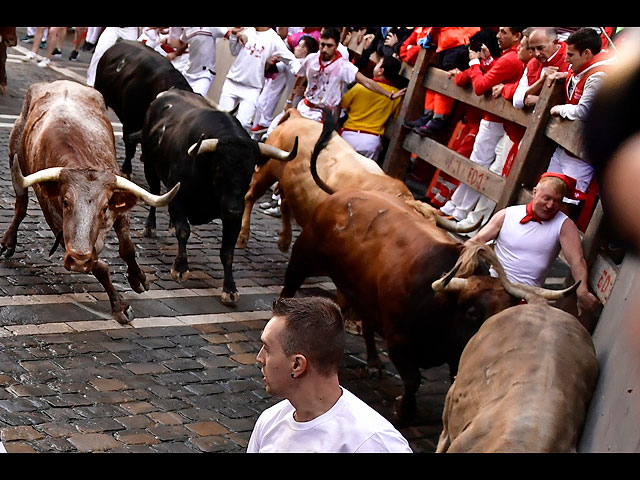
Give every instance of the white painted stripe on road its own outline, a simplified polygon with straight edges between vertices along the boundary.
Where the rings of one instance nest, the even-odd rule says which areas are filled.
[[[93,293],[38,295],[20,295],[8,297],[0,297],[0,307],[9,306],[21,306],[71,303],[102,318],[97,320],[21,325],[8,325],[0,327],[0,338],[21,335],[62,334],[125,328],[174,327],[265,320],[271,318],[271,310],[242,311],[234,312],[135,318],[129,325],[121,325],[106,312],[100,312],[91,307],[96,302],[109,300],[105,292],[91,292]],[[138,294],[131,292],[123,292],[123,297],[131,299],[151,299],[211,296],[219,297],[222,288],[153,290]],[[282,286],[270,286],[266,287],[248,287],[241,290],[241,295],[279,294]],[[304,287],[322,288],[330,292],[336,291],[332,282],[305,283]]]

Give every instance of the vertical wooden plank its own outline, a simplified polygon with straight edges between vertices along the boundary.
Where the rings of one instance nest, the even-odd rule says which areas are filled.
[[[423,113],[424,107],[424,101],[426,90],[423,85],[426,72],[431,59],[431,53],[424,49],[421,49],[412,71],[406,93],[403,100],[396,124],[399,127],[404,120],[411,120],[417,118]],[[389,145],[382,165],[385,172],[394,178],[404,179],[410,160],[411,152],[407,151],[403,148],[404,139],[408,131],[405,127],[394,128],[394,134],[390,139]]]

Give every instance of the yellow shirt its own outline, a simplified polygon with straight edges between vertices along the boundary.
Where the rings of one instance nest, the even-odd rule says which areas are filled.
[[[344,129],[356,130],[360,130],[380,135],[384,133],[386,123],[390,116],[397,116],[402,102],[402,96],[392,100],[385,96],[372,91],[357,82],[351,89],[346,92],[341,101],[341,107],[347,111],[348,117],[344,125]],[[380,86],[389,92],[396,93],[398,88],[378,81]]]

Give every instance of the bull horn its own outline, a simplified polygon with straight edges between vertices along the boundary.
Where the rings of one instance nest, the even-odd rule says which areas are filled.
[[[217,139],[205,139],[203,134],[198,141],[189,148],[187,153],[192,157],[194,157],[202,153],[207,153],[215,151],[217,148],[219,140]]]
[[[24,177],[20,167],[17,155],[14,155],[13,161],[11,166],[12,174],[12,179],[15,186],[24,189],[36,184],[47,181],[57,181],[63,168],[61,167],[52,167],[37,171]]]
[[[540,298],[544,299],[548,301],[553,300],[558,300],[567,296],[577,289],[580,283],[580,280],[567,288],[558,290],[528,285],[509,281],[502,265],[498,262],[493,262],[493,267],[497,272],[500,280],[503,286],[508,293],[517,298],[521,298],[530,302]]]
[[[435,215],[436,219],[436,225],[441,228],[450,232],[459,233],[466,233],[474,231],[481,226],[484,219],[484,216],[479,219],[474,225],[465,227],[460,226],[457,222],[450,220],[446,218],[441,215]]]
[[[296,136],[292,150],[289,152],[287,152],[271,145],[263,143],[258,143],[261,155],[266,156],[280,160],[285,161],[289,161],[295,158],[297,154],[298,146],[298,137]]]
[[[116,187],[120,189],[128,191],[134,194],[152,207],[164,207],[175,197],[180,187],[180,181],[169,191],[163,195],[154,195],[133,182],[121,176],[116,176]]]
[[[432,289],[436,292],[442,291],[446,289],[449,290],[458,290],[462,288],[464,282],[464,286],[466,286],[466,279],[459,278],[457,279],[454,278],[457,272],[461,266],[461,263],[457,263],[452,269],[441,278],[437,280],[432,283]],[[452,285],[450,289],[449,286],[452,281],[454,281],[454,285]]]

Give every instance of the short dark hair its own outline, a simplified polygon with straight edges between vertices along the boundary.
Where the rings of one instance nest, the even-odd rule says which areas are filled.
[[[310,53],[314,53],[318,51],[318,44],[317,40],[313,37],[309,35],[302,35],[299,40],[298,43],[304,42],[309,52]]]
[[[297,297],[293,298],[278,298],[273,305],[273,316],[285,318],[285,328],[282,334],[281,342],[284,353],[288,356],[298,353],[303,354],[309,361],[315,370],[326,376],[337,372],[344,355],[346,340],[343,318],[340,309],[336,303],[330,299],[322,297]]]
[[[507,27],[510,28],[512,34],[514,35],[518,33],[519,33],[522,35],[524,35],[524,30],[529,27]]]
[[[337,45],[340,43],[341,32],[340,31],[337,27],[324,27],[321,32],[321,38],[335,39]]]
[[[382,64],[381,66],[384,70],[384,74],[385,78],[392,82],[395,82],[399,75],[400,70],[402,65],[399,59],[391,55],[385,55],[382,60]]]
[[[590,27],[582,27],[571,34],[565,41],[568,45],[572,45],[581,53],[588,49],[595,55],[600,52],[602,45],[602,39],[599,33],[594,29]]]

